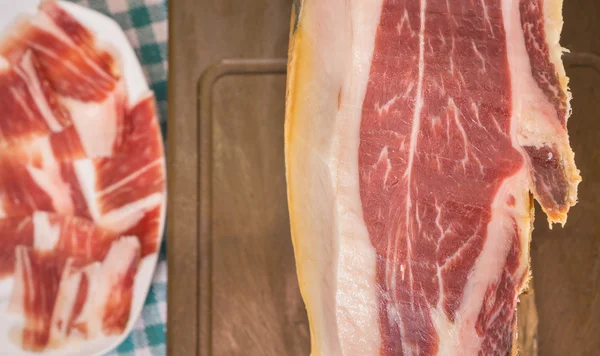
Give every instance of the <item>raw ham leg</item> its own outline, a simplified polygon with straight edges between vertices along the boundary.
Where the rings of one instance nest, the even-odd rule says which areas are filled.
[[[307,306],[311,327],[312,355],[381,356],[435,355],[452,356],[491,355],[504,356],[515,352],[516,303],[529,278],[529,242],[532,231],[534,195],[551,223],[565,223],[568,211],[576,202],[579,177],[565,124],[570,114],[568,84],[561,58],[562,0],[423,0],[327,1],[303,0],[299,11],[294,13],[289,61],[285,140],[289,210],[300,287]]]

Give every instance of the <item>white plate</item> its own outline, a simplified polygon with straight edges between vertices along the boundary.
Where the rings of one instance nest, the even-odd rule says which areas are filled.
[[[9,339],[9,330],[16,321],[10,314],[6,312],[7,300],[12,288],[12,281],[10,277],[0,283],[0,355],[13,356],[78,356],[103,355],[116,347],[128,336],[141,312],[150,286],[158,258],[158,252],[145,257],[141,262],[134,284],[134,292],[130,317],[124,333],[118,336],[106,337],[101,337],[75,344],[70,343],[59,349],[35,353],[25,351]],[[124,67],[123,72],[130,106],[138,101],[149,89],[147,82],[140,64],[123,31],[115,21],[97,12],[69,2],[59,1],[60,5],[95,34],[98,39],[112,46],[118,53]],[[0,0],[0,36],[6,27],[10,25],[18,15],[29,13],[34,15],[37,11],[40,0]],[[158,246],[160,246],[164,230],[166,208],[166,193],[165,191],[162,207]]]

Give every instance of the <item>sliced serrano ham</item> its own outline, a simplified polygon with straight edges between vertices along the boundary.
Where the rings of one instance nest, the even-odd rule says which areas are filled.
[[[24,315],[24,324],[20,331],[22,347],[27,350],[40,351],[48,347],[57,347],[64,343],[72,333],[81,337],[94,337],[100,335],[112,335],[122,333],[128,323],[132,300],[133,284],[140,257],[140,243],[136,237],[127,237],[114,241],[103,260],[86,265],[86,260],[77,257],[64,260],[62,251],[19,246],[16,249],[16,262],[15,285],[11,298],[10,311]]]
[[[0,57],[0,93],[2,100],[0,100],[0,109],[3,115],[9,115],[12,120],[1,120],[0,125],[1,147],[9,147],[29,139],[59,131],[70,122],[68,114],[58,103],[58,96],[54,91],[50,90],[48,80],[41,70],[39,63],[33,52],[29,50],[15,62],[11,63],[4,57]]]
[[[41,212],[37,212],[32,215],[20,218],[15,217],[0,219],[0,236],[4,237],[1,250],[7,258],[2,260],[0,274],[7,274],[13,272],[14,262],[14,249],[18,246],[26,246],[53,252],[60,271],[70,258],[76,259],[79,264],[87,264],[93,261],[102,261],[106,255],[113,241],[117,239],[119,235],[103,229],[88,220],[73,216],[66,216]],[[3,236],[12,237],[12,240]],[[8,264],[12,262],[12,267]]]
[[[426,0],[325,1],[305,0],[294,14],[289,62],[285,143],[290,219],[300,285],[310,318],[313,355],[445,355],[505,355],[515,353],[516,303],[529,278],[529,242],[532,231],[534,195],[551,223],[565,223],[568,211],[575,203],[580,179],[566,129],[570,100],[559,41],[562,24],[561,0],[516,0],[448,1]]]
[[[50,122],[53,131],[60,131],[61,126],[73,123],[87,156],[109,156],[113,150],[123,139],[122,134],[127,98],[118,63],[113,55],[96,42],[92,34],[54,1],[46,1],[41,5],[40,10],[35,16],[23,18],[7,32],[0,46],[0,53],[13,65],[25,62],[30,58],[35,59],[36,76],[43,75],[43,82],[29,71],[30,81],[45,91],[53,91],[63,115]],[[43,113],[50,120],[50,113]]]
[[[164,153],[154,97],[149,91],[126,88],[124,75],[132,85],[131,76],[123,71],[121,60],[109,46],[97,40],[91,32],[54,1],[43,1],[37,14],[21,17],[3,35],[0,44],[0,108],[4,116],[0,123],[0,277],[13,287],[8,308],[24,321],[12,331],[19,346],[28,351],[41,351],[62,347],[71,341],[122,334],[126,329],[131,315],[136,275],[143,257],[157,254],[165,208],[166,175]]]
[[[79,268],[79,263],[74,259],[69,259],[66,264],[61,277],[52,314],[51,323],[49,329],[49,344],[56,346],[60,345],[66,342],[71,333],[80,332],[80,330],[76,328],[75,321],[81,312],[90,292],[90,280],[88,271],[97,270],[99,263],[93,263],[85,268],[87,269]]]

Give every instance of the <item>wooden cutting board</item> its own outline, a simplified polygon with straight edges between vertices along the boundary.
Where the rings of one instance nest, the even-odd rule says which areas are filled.
[[[285,63],[292,0],[175,0],[170,2],[170,60],[168,157],[169,171],[168,252],[169,270],[168,319],[168,355],[230,356],[310,355],[310,339],[306,315],[297,285],[286,202],[283,149],[283,131],[285,96]],[[572,210],[566,228],[548,229],[544,216],[539,211],[532,247],[532,258],[535,293],[523,298],[519,313],[523,326],[521,351],[523,355],[599,355],[600,341],[596,336],[600,326],[600,220],[596,209],[600,195],[600,72],[584,62],[568,67],[574,98],[574,114],[569,124],[576,160],[584,178],[580,188],[580,203]],[[562,45],[581,52],[600,51],[600,3],[594,0],[565,0],[565,28]]]

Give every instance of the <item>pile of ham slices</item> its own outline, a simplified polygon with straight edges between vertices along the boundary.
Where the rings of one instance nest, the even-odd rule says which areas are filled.
[[[17,340],[24,350],[39,351],[60,347],[71,339],[88,339],[103,335],[117,335],[124,331],[129,320],[135,276],[142,257],[157,253],[165,204],[165,166],[163,149],[153,94],[149,92],[139,98],[129,98],[118,58],[88,30],[55,2],[43,2],[37,14],[21,18],[3,34],[0,43],[0,215],[0,280],[14,278],[8,310],[22,317],[23,323],[16,328]]]

